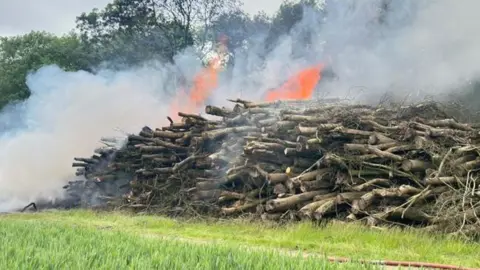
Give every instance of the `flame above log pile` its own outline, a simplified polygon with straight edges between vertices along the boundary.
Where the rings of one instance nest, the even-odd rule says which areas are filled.
[[[462,230],[474,232],[479,229],[480,190],[475,182],[480,166],[480,156],[477,148],[480,141],[480,130],[476,126],[457,122],[444,113],[436,103],[424,103],[401,107],[370,106],[344,103],[336,100],[298,101],[281,101],[257,103],[237,99],[231,101],[236,104],[233,109],[206,106],[205,111],[208,115],[218,116],[220,120],[212,121],[198,115],[177,113],[182,120],[159,129],[144,128],[138,135],[130,135],[124,147],[99,150],[97,155],[87,159],[78,159],[74,167],[81,167],[77,173],[86,176],[108,203],[176,215],[202,214],[216,216],[236,216],[246,213],[252,213],[266,220],[308,219],[321,221],[333,218],[367,223],[373,225],[388,223],[422,226],[428,229],[455,231],[461,226]],[[123,180],[118,186],[128,187],[129,191],[121,198],[115,197],[113,191],[102,190],[103,185],[111,185]],[[73,183],[65,188],[72,194],[80,192],[79,183]]]

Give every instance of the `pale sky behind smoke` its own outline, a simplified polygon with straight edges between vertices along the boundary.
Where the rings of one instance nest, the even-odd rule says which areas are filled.
[[[60,34],[68,32],[75,27],[75,18],[83,12],[91,11],[94,8],[102,8],[113,0],[2,0],[0,3],[0,36],[8,36],[28,33],[33,30],[38,31],[45,31]],[[244,4],[243,8],[247,13],[254,14],[262,10],[269,14],[274,13],[278,8],[283,0],[243,0]]]

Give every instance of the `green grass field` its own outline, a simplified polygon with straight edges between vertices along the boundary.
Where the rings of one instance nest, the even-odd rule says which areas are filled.
[[[12,214],[0,216],[0,233],[2,237],[0,253],[6,260],[0,261],[0,269],[56,269],[61,268],[76,269],[86,266],[96,269],[151,269],[287,269],[365,269],[365,266],[352,264],[331,264],[321,259],[322,255],[378,260],[383,259],[431,262],[458,265],[469,267],[480,267],[480,244],[422,234],[414,231],[386,230],[368,230],[363,227],[351,225],[333,225],[321,228],[305,223],[281,227],[236,220],[223,222],[181,221],[152,216],[134,216],[118,213],[97,213],[90,211],[71,211],[69,212],[46,212],[31,214]],[[292,256],[292,251],[301,251],[320,256],[310,256],[306,259],[298,256]],[[185,262],[186,268],[181,267]]]
[[[360,265],[333,265],[319,259],[285,256],[270,251],[262,252],[256,252],[244,250],[226,245],[203,245],[183,243],[172,240],[161,240],[149,238],[144,238],[124,233],[76,227],[61,224],[53,226],[48,222],[28,222],[12,220],[0,223],[0,235],[2,235],[0,269],[268,269],[354,269],[365,268]]]

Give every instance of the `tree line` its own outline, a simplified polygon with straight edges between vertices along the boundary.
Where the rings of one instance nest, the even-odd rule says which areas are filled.
[[[210,42],[215,42],[221,34],[228,36],[228,45],[230,50],[241,49],[245,41],[260,33],[264,33],[269,44],[273,44],[281,35],[287,34],[294,25],[302,19],[304,7],[318,8],[316,0],[291,1],[285,0],[275,14],[268,16],[262,12],[252,15],[246,13],[241,7],[241,0],[114,0],[101,9],[94,9],[89,12],[85,12],[76,17],[76,27],[66,35],[55,35],[51,33],[34,31],[22,35],[7,37],[0,37],[0,109],[10,102],[28,98],[30,93],[25,83],[26,75],[45,65],[55,64],[68,71],[84,70],[93,72],[100,66],[106,65],[110,68],[117,69],[138,65],[148,60],[173,61],[174,56],[187,47],[194,46],[200,50]]]

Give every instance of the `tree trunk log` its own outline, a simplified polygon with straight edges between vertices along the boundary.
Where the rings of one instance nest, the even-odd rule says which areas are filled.
[[[428,169],[433,167],[434,166],[430,163],[425,161],[419,160],[404,160],[401,165],[402,170],[409,172],[423,172]]]
[[[421,192],[421,190],[417,188],[407,185],[403,185],[398,188],[380,189],[376,189],[363,195],[360,199],[354,201],[352,205],[352,210],[354,214],[362,212],[367,209],[371,205],[372,205],[375,200],[379,198],[393,198],[398,197],[403,198],[407,198],[410,196],[415,195]]]
[[[285,198],[271,200],[267,201],[266,206],[266,211],[269,212],[273,212],[282,211],[294,208],[296,204],[313,199],[316,195],[320,195],[329,193],[329,191],[321,190],[317,191],[314,191],[295,195]]]
[[[368,143],[371,145],[375,145],[388,143],[395,142],[395,140],[384,135],[379,133],[373,133],[375,134],[371,134],[369,137]]]
[[[364,183],[356,186],[351,187],[351,190],[356,191],[371,191],[372,189],[384,187],[389,187],[390,185],[390,180],[382,178],[375,178]]]
[[[221,211],[223,215],[231,215],[241,213],[251,209],[256,208],[256,206],[265,202],[267,200],[265,199],[261,199],[263,200],[258,200],[249,202],[245,202],[245,203],[239,206],[235,207],[226,208],[222,208]]]
[[[239,127],[233,127],[225,128],[209,131],[203,133],[202,136],[205,139],[211,140],[215,140],[223,136],[225,136],[230,134],[248,132],[254,132],[258,130],[258,128],[253,126],[241,126]]]
[[[319,195],[318,194],[319,199],[321,196],[321,199],[317,200],[306,205],[302,207],[299,211],[300,217],[303,218],[307,218],[311,219],[313,218],[313,214],[317,208],[330,201],[335,201],[336,195],[336,193],[329,193],[331,194]]]

